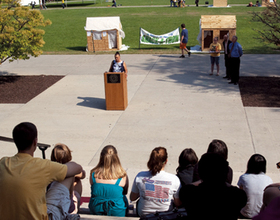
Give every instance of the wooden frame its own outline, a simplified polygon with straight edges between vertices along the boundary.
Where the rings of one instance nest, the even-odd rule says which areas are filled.
[[[235,35],[236,35],[236,17],[235,15],[231,16],[223,15],[202,15],[201,18],[201,40],[202,38],[201,47],[202,51],[208,51],[210,45],[215,37],[218,37],[218,43],[220,43],[222,47],[222,51],[223,50],[223,46],[222,44],[223,40],[223,36],[228,33],[229,35],[229,39],[233,38],[231,37]]]

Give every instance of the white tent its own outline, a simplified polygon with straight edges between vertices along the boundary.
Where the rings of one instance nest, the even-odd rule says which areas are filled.
[[[31,1],[35,1],[36,5],[39,5],[39,0],[21,0],[20,3],[22,6],[27,6],[31,4]]]
[[[122,29],[122,25],[120,19],[121,18],[117,16],[115,17],[87,17],[86,24],[84,28],[87,32],[88,45],[88,49],[89,51],[107,50],[113,49],[115,48],[120,49],[122,45],[122,40],[120,39],[125,37],[125,33]],[[91,43],[93,47],[91,50]]]

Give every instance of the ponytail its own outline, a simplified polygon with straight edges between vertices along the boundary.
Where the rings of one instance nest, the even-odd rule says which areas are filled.
[[[154,151],[151,152],[149,160],[147,164],[148,167],[150,172],[151,172],[153,176],[160,172],[164,166],[166,162],[167,158],[167,150],[163,147],[158,147],[152,150]]]

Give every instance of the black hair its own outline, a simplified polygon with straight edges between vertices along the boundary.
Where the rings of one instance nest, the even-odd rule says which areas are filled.
[[[255,154],[251,156],[247,164],[247,169],[246,173],[251,174],[257,174],[262,173],[260,172],[266,173],[266,160],[263,155],[257,154]]]
[[[185,24],[183,22],[181,25],[181,28],[185,28]]]
[[[221,140],[215,139],[209,144],[208,148],[207,153],[213,153],[218,154],[224,158],[226,161],[228,157],[228,149],[226,143]]]
[[[205,153],[207,154],[203,154],[199,162],[198,163],[198,172],[200,177],[203,182],[218,183],[225,183],[226,181],[228,170],[228,162],[221,156],[217,154],[213,153]]]
[[[180,155],[179,158],[178,163],[179,161],[179,165],[176,171],[178,172],[181,169],[183,169],[189,166],[195,166],[197,164],[198,160],[198,158],[195,152],[192,148],[187,148],[183,150]]]
[[[23,122],[19,124],[13,129],[13,138],[16,145],[19,151],[29,150],[33,143],[33,142],[37,137],[37,129],[35,125],[29,122]]]

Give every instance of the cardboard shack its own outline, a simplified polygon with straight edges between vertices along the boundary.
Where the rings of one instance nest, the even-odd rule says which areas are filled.
[[[213,0],[213,7],[227,7],[227,0]]]
[[[222,44],[223,40],[223,36],[227,34],[229,35],[229,39],[231,40],[232,36],[236,35],[236,16],[234,15],[202,15],[201,18],[200,22],[201,30],[200,28],[201,34],[200,32],[201,38],[201,50],[204,51],[208,51],[211,43],[213,42],[214,37],[218,37],[218,41],[221,45],[223,51],[223,46]]]
[[[122,46],[122,40],[125,36],[125,34],[122,29],[122,25],[120,19],[120,17],[87,17],[85,29],[87,33],[87,50],[91,52],[99,51],[120,50]]]
[[[262,6],[270,7],[268,6],[272,7],[275,7],[276,6],[275,2],[276,4],[276,0],[262,0]]]

